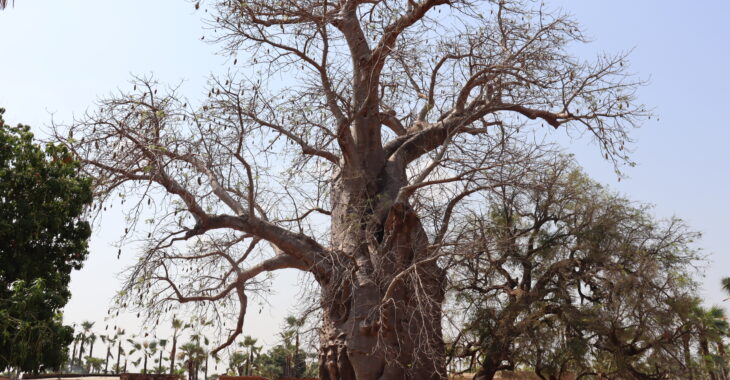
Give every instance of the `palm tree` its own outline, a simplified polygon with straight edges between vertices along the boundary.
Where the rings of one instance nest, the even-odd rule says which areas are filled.
[[[728,324],[724,310],[719,307],[713,307],[708,310],[700,306],[696,306],[694,311],[696,320],[698,337],[700,352],[702,356],[706,371],[710,380],[721,380],[726,378],[727,369],[725,368],[724,361],[725,352],[723,340],[728,334]],[[710,343],[715,344],[717,353],[712,353]]]
[[[122,329],[120,327],[117,331],[116,337],[115,337],[118,341],[118,351],[117,358],[116,373],[120,373],[121,372],[120,361],[122,353],[123,353],[122,348],[122,338],[121,338],[125,333],[126,332]],[[125,362],[125,370],[126,368],[126,360]]]
[[[128,339],[128,341],[133,347],[129,354],[131,355],[138,351],[142,355],[138,362],[132,362],[137,366],[143,359],[143,366],[142,373],[147,374],[147,368],[148,360],[156,351],[157,345],[156,341],[151,342],[147,341],[139,342],[135,341],[132,339]]]
[[[112,336],[102,335],[101,334],[100,338],[102,342],[106,344],[107,348],[106,356],[104,362],[104,368],[103,373],[106,374],[108,373],[108,364],[110,357],[114,358],[111,354],[111,350],[112,346],[116,343],[117,336],[111,337]]]
[[[160,374],[164,372],[163,361],[163,354],[165,350],[166,345],[168,341],[167,339],[161,339],[157,342],[160,348],[158,364],[157,373]]]
[[[726,355],[724,343],[724,339],[730,335],[730,325],[727,320],[727,316],[724,309],[714,305],[708,312],[708,318],[711,324],[711,328],[713,332],[713,341],[717,349],[717,354],[715,357],[715,363],[723,380],[727,380],[728,376],[728,369],[726,363]]]
[[[246,367],[248,359],[247,355],[240,351],[237,351],[230,355],[229,360],[229,371],[232,371],[239,376],[243,376],[246,375],[245,370],[246,372]]]
[[[286,317],[286,332],[289,332],[289,334],[294,336],[295,342],[294,346],[293,363],[294,372],[297,373],[303,372],[306,367],[306,363],[300,361],[300,338],[301,328],[303,327],[305,320],[304,318],[297,318],[293,316]]]
[[[94,344],[97,338],[97,336],[93,333],[89,333],[91,334],[87,337],[87,341],[90,343],[89,354],[87,357],[93,358],[93,352]],[[87,372],[91,373],[92,367],[91,363],[87,360]]]
[[[79,366],[83,365],[82,359],[84,351],[84,345],[88,336],[91,334],[91,329],[95,322],[85,321],[81,324],[82,329],[81,336],[81,343],[78,355],[78,362]]]
[[[239,346],[247,349],[247,358],[245,361],[245,366],[244,375],[248,376],[252,374],[252,368],[254,360],[254,355],[260,351],[261,347],[256,345],[257,339],[250,336],[245,336],[243,342],[238,344]]]
[[[73,342],[73,347],[70,360],[69,366],[73,366],[76,356],[76,350],[79,339],[79,335],[74,335]],[[72,327],[73,327],[74,333],[75,333],[76,326],[75,322]]]
[[[177,319],[173,315],[172,325],[173,329],[172,346],[170,358],[170,374],[173,374],[174,369],[175,365],[175,357],[177,344],[177,340],[179,332],[184,328],[184,324],[181,320]]]
[[[197,376],[199,371],[200,365],[203,361],[206,353],[202,346],[200,346],[199,341],[194,340],[181,346],[180,358],[184,360],[189,376],[189,380],[198,380]]]
[[[722,287],[725,292],[730,296],[730,277],[726,277],[721,280]],[[725,301],[730,300],[730,297],[729,297],[725,299]]]

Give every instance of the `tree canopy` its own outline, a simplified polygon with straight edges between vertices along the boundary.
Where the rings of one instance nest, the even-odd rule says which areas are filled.
[[[70,297],[68,287],[71,270],[80,269],[87,255],[87,240],[90,235],[90,227],[82,218],[85,206],[91,203],[90,180],[80,175],[80,164],[64,146],[49,144],[43,148],[33,141],[29,126],[20,125],[13,127],[6,125],[2,117],[4,110],[0,108],[0,368],[11,368],[34,372],[42,368],[58,368],[65,357],[64,351],[73,338],[73,329],[62,325],[60,311]]]
[[[626,54],[602,55],[588,61],[571,56],[569,45],[586,41],[577,23],[567,15],[528,1],[421,0],[335,1],[208,1],[195,4],[208,11],[211,37],[241,70],[211,79],[208,97],[202,104],[192,104],[175,88],[165,87],[151,78],[137,78],[130,89],[100,100],[98,107],[74,122],[56,129],[56,136],[81,159],[85,173],[94,178],[99,210],[116,202],[125,203],[130,222],[122,235],[146,242],[137,263],[129,272],[119,304],[144,309],[155,320],[178,303],[197,306],[197,312],[218,320],[223,338],[215,352],[229,345],[241,334],[250,296],[269,289],[269,272],[293,268],[312,275],[321,313],[320,377],[324,379],[433,379],[446,377],[441,320],[449,260],[468,237],[457,228],[469,218],[470,204],[501,183],[519,181],[525,172],[542,170],[532,162],[551,148],[534,137],[554,129],[584,132],[614,165],[629,164],[630,130],[650,115],[634,95],[641,82],[628,74]]]

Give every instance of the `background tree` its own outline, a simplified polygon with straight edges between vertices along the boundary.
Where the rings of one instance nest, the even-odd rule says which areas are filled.
[[[61,310],[70,297],[68,287],[71,271],[80,268],[87,255],[87,240],[90,234],[89,224],[81,220],[85,206],[91,202],[90,181],[80,175],[79,164],[65,147],[48,143],[44,148],[34,142],[30,127],[21,125],[14,127],[6,125],[3,119],[4,109],[0,109],[0,368],[10,368],[37,373],[40,367],[58,369],[67,355],[68,346],[73,340],[73,328],[62,324]]]
[[[170,356],[170,374],[173,374],[175,367],[175,361],[178,337],[180,332],[185,326],[182,320],[177,319],[173,316],[171,324],[172,330],[173,328],[172,344]]]
[[[109,336],[105,334],[99,336],[100,340],[105,344],[107,348],[105,358],[103,362],[103,373],[108,375],[108,369],[109,359],[111,358],[113,359],[111,352],[112,347],[116,344],[116,336]]]
[[[253,375],[254,363],[255,359],[262,347],[260,346],[256,346],[257,341],[258,340],[250,336],[244,336],[243,342],[240,342],[239,345],[246,350],[245,356],[244,369],[244,375]]]
[[[89,343],[89,352],[88,356],[89,358],[93,358],[93,351],[94,345],[97,339],[97,336],[92,331],[87,338],[87,340]],[[92,368],[91,364],[92,363],[87,361],[87,372],[91,373]]]
[[[69,369],[74,364],[76,356],[76,350],[79,339],[79,335],[75,333],[76,327],[76,326],[75,322],[72,326],[73,340],[73,347],[71,352],[71,356],[70,356],[68,361],[69,363]]]
[[[179,356],[182,360],[184,367],[188,373],[188,380],[198,380],[198,376],[200,368],[206,357],[206,352],[200,344],[200,340],[191,340],[190,342],[186,343],[180,347],[180,352]]]
[[[248,355],[245,353],[240,351],[236,351],[229,355],[229,360],[228,373],[235,375],[242,376],[248,375],[246,372],[246,367],[248,359]]]
[[[156,317],[176,302],[194,306],[197,312],[218,319],[223,338],[215,352],[233,343],[242,330],[249,295],[267,290],[265,273],[294,268],[311,274],[318,289],[321,318],[320,378],[327,379],[434,379],[446,376],[441,323],[449,248],[458,234],[452,229],[476,194],[494,186],[497,170],[505,163],[518,164],[535,153],[532,135],[542,125],[588,133],[608,160],[618,165],[628,162],[628,130],[649,115],[633,96],[639,83],[626,74],[626,55],[602,56],[590,63],[570,56],[567,46],[584,40],[575,21],[528,1],[423,0],[419,1],[210,1],[201,4],[210,8],[213,37],[231,56],[247,52],[249,78],[234,74],[212,79],[208,100],[196,108],[173,89],[166,89],[150,79],[135,80],[132,91],[101,100],[97,110],[55,132],[82,161],[101,203],[119,199],[116,194],[129,195],[130,234],[147,240],[137,265],[130,271],[120,304],[143,308]],[[234,326],[222,326],[228,318],[235,318]]]
[[[528,173],[523,186],[508,185],[497,187],[485,198],[483,210],[476,208],[470,221],[461,226],[466,244],[453,247],[463,255],[452,275],[458,303],[455,307],[460,316],[467,315],[466,328],[460,332],[457,354],[471,358],[479,368],[476,379],[492,379],[498,370],[513,369],[520,365],[530,366],[542,379],[558,379],[569,373],[625,378],[658,378],[679,374],[682,369],[681,337],[684,332],[682,315],[694,300],[694,283],[690,280],[693,262],[700,257],[689,245],[698,236],[678,220],[657,221],[651,217],[646,206],[636,205],[604,189],[581,173],[571,161],[559,157],[545,165],[543,171]]]
[[[81,324],[82,331],[79,333],[80,337],[80,346],[78,354],[78,359],[77,361],[79,366],[83,368],[83,359],[82,361],[85,351],[84,347],[92,334],[91,329],[93,328],[94,322],[87,321],[83,321]]]
[[[125,334],[125,329],[119,328],[116,333],[117,349],[117,358],[116,365],[114,369],[116,374],[122,373],[121,360],[122,355],[126,356],[126,352],[122,348],[123,337]],[[124,361],[126,362],[126,357]],[[126,363],[125,365],[126,368]]]
[[[285,321],[286,324],[285,329],[282,335],[286,345],[292,347],[292,360],[290,377],[302,377],[306,369],[306,354],[300,350],[300,339],[303,327],[305,322],[305,318],[298,318],[294,316],[288,316]]]
[[[102,368],[104,364],[104,359],[91,357],[92,356],[87,356],[86,359],[87,364],[89,369],[88,373],[100,373]]]
[[[158,366],[155,371],[156,373],[161,374],[165,373],[164,360],[163,355],[165,352],[165,348],[169,340],[165,339],[158,339],[157,343],[159,347],[159,357],[157,360]]]

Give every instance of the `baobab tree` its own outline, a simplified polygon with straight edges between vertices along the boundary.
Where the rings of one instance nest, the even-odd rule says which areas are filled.
[[[208,99],[197,107],[186,100],[177,87],[165,87],[151,78],[135,78],[133,88],[100,100],[98,108],[66,126],[57,126],[56,134],[83,162],[86,173],[96,179],[97,211],[120,199],[131,223],[122,240],[136,238],[145,243],[137,264],[129,270],[121,304],[146,309],[155,320],[174,304],[198,305],[198,312],[221,320],[220,327],[227,334],[213,354],[232,343],[241,332],[250,295],[268,289],[268,273],[291,268],[309,273],[317,285],[321,310],[320,378],[325,379],[433,379],[446,377],[441,322],[449,247],[460,236],[452,229],[475,194],[512,178],[499,170],[506,164],[527,169],[543,147],[533,138],[549,127],[585,133],[618,168],[628,161],[629,130],[649,115],[633,94],[641,83],[625,72],[626,55],[600,56],[588,63],[569,55],[568,44],[585,41],[576,21],[528,1],[415,0],[212,1],[195,4],[208,10],[211,39],[220,45],[237,67],[246,62],[246,70],[211,79]]]

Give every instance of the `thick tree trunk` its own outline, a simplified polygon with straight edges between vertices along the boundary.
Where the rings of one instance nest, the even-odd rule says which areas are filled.
[[[387,188],[387,178],[378,190],[369,185],[347,187],[347,182],[333,193],[333,209],[332,246],[338,254],[332,259],[335,269],[329,279],[319,279],[322,290],[321,302],[324,312],[321,336],[320,367],[320,380],[337,380],[446,379],[445,358],[441,327],[441,308],[444,297],[445,273],[437,264],[436,260],[429,260],[428,239],[419,219],[408,204],[388,206],[384,212],[382,206],[396,195],[379,189]],[[359,192],[350,190],[360,188]]]

